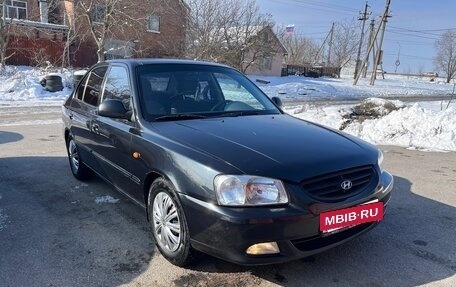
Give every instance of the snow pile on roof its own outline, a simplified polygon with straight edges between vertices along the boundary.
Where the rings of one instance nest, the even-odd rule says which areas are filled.
[[[317,79],[298,76],[278,77],[256,76],[248,76],[251,80],[255,81],[258,79],[269,81],[269,84],[256,83],[269,97],[278,96],[284,100],[293,100],[344,99],[355,99],[371,97],[401,97],[425,95],[426,96],[438,96],[451,94],[453,88],[453,84],[445,84],[443,79],[436,79],[433,83],[426,77],[411,76],[391,75],[385,75],[386,79],[379,79],[375,82],[375,86],[371,86],[368,79],[361,79],[355,87],[353,84],[353,78],[350,76],[343,76],[339,79],[322,77]]]
[[[456,151],[456,104],[453,103],[447,110],[439,110],[424,108],[418,102],[408,107],[399,101],[395,101],[396,105],[402,107],[376,119],[366,119],[362,121],[347,121],[347,115],[353,111],[353,107],[348,105],[330,106],[324,107],[312,105],[305,105],[286,110],[287,112],[296,117],[314,122],[340,130],[361,138],[374,144],[389,145],[395,145],[435,151]],[[383,106],[388,102],[380,99],[369,99],[368,102],[376,102]]]
[[[40,81],[47,75],[52,74],[47,70],[22,66],[15,67],[13,66],[7,66],[5,73],[0,76],[0,82],[2,83],[0,86],[0,102],[23,101],[52,101],[65,99],[67,95],[71,93],[72,77],[71,71],[65,70],[61,73],[51,73],[54,75],[61,75],[64,88],[62,91],[53,93],[47,91],[41,86]]]

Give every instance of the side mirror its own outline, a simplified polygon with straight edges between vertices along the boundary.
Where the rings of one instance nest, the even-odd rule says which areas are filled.
[[[272,97],[271,99],[274,103],[274,104],[280,108],[282,108],[282,100],[278,97]]]
[[[122,119],[128,119],[128,112],[125,107],[121,100],[113,99],[109,99],[104,101],[99,105],[98,110],[98,115],[106,117]]]

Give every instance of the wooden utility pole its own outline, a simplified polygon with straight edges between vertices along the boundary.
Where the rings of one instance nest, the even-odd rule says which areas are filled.
[[[334,27],[335,23],[333,21],[332,26],[330,32],[329,42],[328,49],[327,62],[326,66],[331,66],[331,57],[332,43],[333,39]]]
[[[325,46],[327,40],[328,40],[330,33],[328,33],[319,49],[315,57],[315,58],[314,62],[318,64],[320,61],[320,56],[322,53]],[[324,56],[323,54],[321,58],[325,57]]]
[[[364,58],[362,66],[363,65],[368,61],[368,59],[369,55],[374,45],[375,41],[382,26],[383,25],[379,25],[379,26],[375,33],[373,38],[374,40],[370,43],[366,57]],[[387,0],[387,5],[385,11],[382,16],[382,21],[381,23],[385,24],[384,20],[388,17],[389,6],[391,1],[392,0]],[[353,84],[356,85],[358,81],[361,74],[359,72]]]
[[[368,18],[368,12],[367,14],[368,6],[369,8],[368,2],[366,2],[364,12],[362,13],[360,13],[360,18],[359,16],[358,20],[362,21],[362,28],[361,33],[358,50],[355,68],[354,78],[356,78],[356,77],[360,70],[360,60],[362,45],[364,37],[365,22]]]
[[[369,50],[369,48],[373,40],[374,35],[375,23],[375,19],[372,19],[370,25],[370,31],[369,38],[367,46],[367,50]],[[366,78],[367,76],[368,62],[367,62],[362,66],[363,68],[363,76],[361,77]],[[367,55],[367,59],[369,58],[370,54],[368,51]],[[375,57],[376,56],[372,57],[375,58]]]
[[[326,36],[317,53],[314,61],[315,63],[319,63],[320,61],[320,54],[321,56],[321,60],[323,61],[325,55],[324,54],[324,49],[329,38],[329,50],[328,54],[330,54],[330,50],[331,50],[334,25],[334,23],[333,23],[331,28],[327,35]],[[330,60],[330,56],[328,55],[327,59]]]
[[[377,51],[375,60],[374,65],[374,69],[372,74],[371,77],[370,85],[374,85],[376,80],[377,68],[380,63],[382,59],[383,53],[382,47],[384,35],[386,27],[387,19],[390,17],[389,12],[389,8],[391,0],[387,0],[387,2],[384,14],[383,13],[382,21],[380,26],[382,26],[382,31],[379,42],[379,46]],[[383,72],[382,70],[382,74],[383,76]]]

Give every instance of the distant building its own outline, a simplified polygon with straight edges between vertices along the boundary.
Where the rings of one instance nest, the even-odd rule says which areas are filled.
[[[57,65],[61,63],[65,46],[70,34],[71,39],[68,57],[71,65],[79,67],[93,65],[97,60],[97,47],[89,30],[89,21],[81,11],[80,1],[90,7],[90,17],[97,29],[103,29],[103,18],[106,12],[105,0],[40,0],[4,0],[5,6],[5,15],[4,19],[8,26],[8,44],[7,48],[8,64],[23,65],[36,65],[46,61]],[[119,10],[123,14],[121,20],[115,22],[115,26],[106,37],[104,53],[106,59],[119,58],[146,57],[181,57],[185,49],[186,25],[189,11],[187,5],[181,0],[151,0],[146,2],[142,0],[119,0]],[[76,37],[71,37],[72,31],[76,32]],[[130,23],[134,19],[134,26]]]
[[[259,37],[263,38],[263,42],[272,47],[271,51],[267,53],[261,55],[255,59],[253,64],[247,68],[246,73],[251,75],[272,76],[281,76],[284,68],[286,68],[286,62],[287,50],[281,42],[273,31],[271,27],[265,27],[257,33],[255,37]],[[250,58],[252,58],[254,52],[250,52],[251,54]]]

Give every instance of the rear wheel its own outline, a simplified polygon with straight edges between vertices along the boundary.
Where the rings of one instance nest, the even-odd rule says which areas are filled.
[[[163,256],[174,265],[180,266],[184,266],[190,263],[193,259],[191,251],[188,229],[184,212],[175,192],[173,187],[166,180],[159,178],[153,182],[149,190],[148,207],[149,218],[152,229],[152,233],[157,246]]]
[[[74,140],[70,137],[67,143],[67,149],[70,166],[73,176],[79,180],[84,180],[90,178],[91,174],[91,172],[89,168],[84,164],[80,156],[79,150]]]

